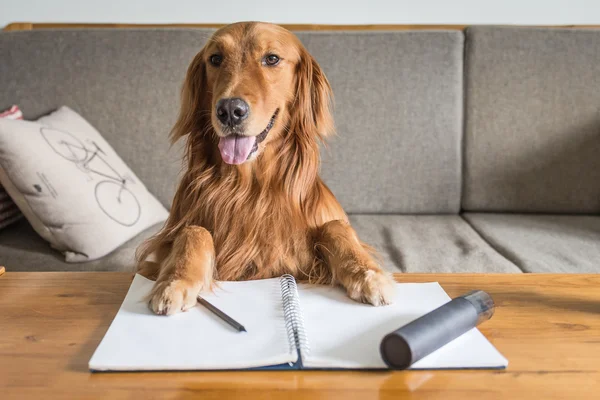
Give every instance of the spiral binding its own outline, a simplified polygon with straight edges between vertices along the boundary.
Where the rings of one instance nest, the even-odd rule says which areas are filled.
[[[295,349],[298,353],[300,364],[303,355],[308,355],[310,348],[305,332],[303,315],[300,306],[296,282],[292,275],[286,274],[281,276],[281,291],[286,328],[291,352]]]

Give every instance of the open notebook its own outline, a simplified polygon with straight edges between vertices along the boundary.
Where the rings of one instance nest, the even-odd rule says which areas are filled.
[[[238,332],[200,305],[186,312],[167,317],[153,315],[143,298],[150,292],[154,282],[136,275],[121,308],[89,363],[89,368],[94,371],[249,369],[253,368],[296,369],[386,369],[378,350],[381,339],[388,333],[449,301],[449,297],[438,283],[397,283],[394,304],[378,307],[358,303],[348,298],[341,289],[322,285],[297,284],[289,274],[279,278],[242,282],[220,282],[217,290],[211,294],[202,294],[205,299],[244,325],[248,332]],[[475,328],[414,364],[411,369],[469,368],[505,368],[508,362],[479,331]]]

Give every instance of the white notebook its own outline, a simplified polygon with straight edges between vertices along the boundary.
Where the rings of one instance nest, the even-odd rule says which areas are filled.
[[[154,315],[143,299],[150,291],[154,282],[136,274],[122,305],[109,329],[89,362],[89,368],[94,371],[187,370],[216,370],[261,368],[276,369],[387,369],[379,353],[380,340],[389,333],[451,300],[438,283],[408,283],[396,284],[394,304],[378,307],[358,303],[348,298],[341,289],[322,285],[296,284],[291,276],[263,280],[240,282],[219,282],[219,288],[213,293],[202,294],[203,298],[245,326],[247,332],[238,332],[199,304],[186,312],[167,317]],[[412,365],[411,369],[484,368],[505,368],[508,362],[481,333],[476,327]]]

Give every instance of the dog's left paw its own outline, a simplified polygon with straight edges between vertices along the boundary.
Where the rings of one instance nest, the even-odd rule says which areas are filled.
[[[356,274],[351,280],[350,284],[346,285],[346,289],[349,297],[359,302],[371,304],[375,306],[381,306],[393,303],[394,293],[394,281],[388,274],[380,270],[375,270],[369,269]]]

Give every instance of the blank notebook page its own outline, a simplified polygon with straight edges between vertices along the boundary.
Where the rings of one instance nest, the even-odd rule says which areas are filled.
[[[348,298],[342,290],[329,287],[302,284],[298,285],[299,298],[310,349],[308,354],[303,354],[303,363],[306,368],[342,368],[371,369],[386,368],[379,351],[380,342],[385,335],[444,304],[451,300],[438,283],[396,284],[394,303],[380,308],[358,303]],[[415,369],[462,368],[503,368],[509,363],[475,327],[468,332],[417,362],[411,368]]]
[[[205,299],[246,327],[248,332],[238,332],[199,304],[186,312],[167,317],[153,315],[144,299],[155,283],[137,274],[115,319],[89,363],[90,370],[177,370],[200,369],[237,369],[282,364],[297,361],[297,351],[290,348],[283,313],[279,278],[247,282],[222,282],[214,294],[202,294]]]

